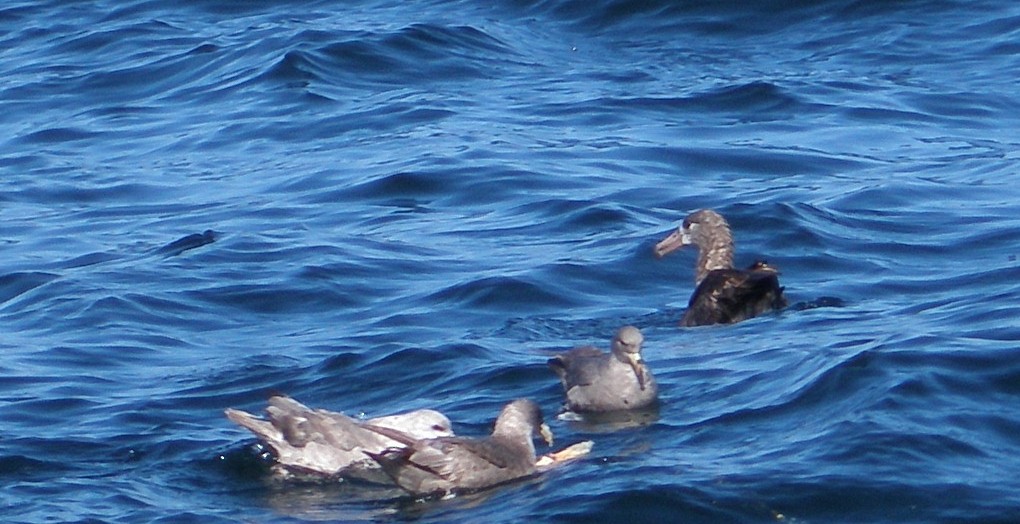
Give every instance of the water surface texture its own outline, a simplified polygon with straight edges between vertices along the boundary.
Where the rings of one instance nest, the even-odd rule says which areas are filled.
[[[600,0],[402,2],[188,1],[14,1],[0,8],[0,509],[6,522],[296,522],[317,521],[512,522],[1015,522],[1020,519],[1020,93],[1020,5],[1006,1],[824,1],[820,2]],[[592,438],[592,456],[538,478],[453,500],[418,502],[395,490],[342,483],[273,483],[248,434],[221,415],[226,406],[259,411],[273,389],[312,405],[369,417],[428,406],[446,412],[460,434],[484,435],[503,402],[527,396],[543,406],[561,445]],[[693,252],[655,260],[651,247],[688,212],[705,206],[721,211],[734,226],[740,266],[762,257],[780,268],[792,308],[736,325],[680,330],[676,325],[693,287]],[[651,426],[613,431],[554,419],[563,395],[545,360],[556,350],[607,340],[627,322],[643,329],[646,355],[660,385],[662,408]]]

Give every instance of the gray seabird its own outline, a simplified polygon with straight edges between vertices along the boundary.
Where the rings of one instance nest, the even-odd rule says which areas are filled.
[[[593,347],[583,347],[574,349],[550,359],[548,363],[560,378],[565,390],[568,409],[577,413],[618,411],[648,407],[657,401],[658,388],[654,378],[640,354],[643,336],[636,327],[626,326],[618,330],[611,344],[611,353],[605,353]]]
[[[734,245],[729,224],[719,213],[706,209],[694,212],[687,216],[678,229],[656,244],[654,251],[657,257],[662,257],[685,246],[694,245],[699,251],[695,274],[696,287],[680,322],[681,327],[687,327],[738,322],[769,311],[781,309],[788,304],[779,283],[777,269],[762,261],[756,261],[746,270],[735,269],[733,263]]]
[[[253,432],[264,443],[272,449],[278,461],[273,471],[280,475],[300,474],[336,477],[349,477],[378,482],[388,482],[388,478],[380,469],[377,463],[366,456],[364,452],[379,452],[402,444],[368,428],[366,424],[393,429],[416,438],[431,438],[453,435],[449,419],[441,413],[431,410],[418,410],[406,413],[372,419],[362,422],[342,414],[320,409],[312,409],[286,396],[279,395],[269,398],[266,410],[268,421],[258,418],[246,412],[234,409],[224,410],[229,419]]]
[[[398,486],[416,496],[447,495],[460,491],[474,491],[494,486],[536,473],[536,454],[532,435],[540,435],[547,443],[552,444],[552,434],[544,423],[539,406],[530,400],[520,399],[511,402],[504,407],[496,420],[492,434],[485,438],[446,437],[427,439],[416,438],[401,431],[380,427],[371,429],[404,445],[379,452],[365,452],[368,456],[377,461]]]

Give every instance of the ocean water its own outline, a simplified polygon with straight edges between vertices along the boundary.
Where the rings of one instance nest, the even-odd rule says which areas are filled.
[[[602,0],[398,2],[195,1],[191,2],[14,0],[0,7],[0,506],[4,522],[293,522],[326,521],[503,522],[1015,522],[1020,520],[1020,120],[1020,6],[1014,2],[831,0],[819,2]],[[538,477],[475,495],[419,502],[394,489],[341,483],[273,482],[251,436],[224,418],[224,407],[260,410],[274,389],[317,407],[372,416],[428,406],[446,412],[461,435],[482,435],[506,400],[526,396],[541,404],[561,445],[591,438],[592,455]],[[781,269],[791,308],[739,324],[682,330],[675,325],[692,290],[693,252],[656,260],[650,250],[689,211],[707,207],[722,211],[734,228],[740,265],[762,257]],[[544,362],[555,351],[587,343],[605,347],[618,326],[630,323],[645,332],[645,354],[662,389],[659,419],[644,427],[617,429],[556,420],[563,392]]]

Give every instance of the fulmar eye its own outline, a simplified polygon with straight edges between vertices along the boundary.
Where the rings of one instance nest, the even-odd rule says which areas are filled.
[[[446,431],[446,429],[443,425],[436,424],[432,426],[432,430],[434,431],[441,432]]]

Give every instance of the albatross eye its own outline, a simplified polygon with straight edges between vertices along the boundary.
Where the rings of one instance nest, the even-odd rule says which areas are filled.
[[[431,429],[434,431],[441,432],[448,430],[443,426],[438,424],[434,424]]]

